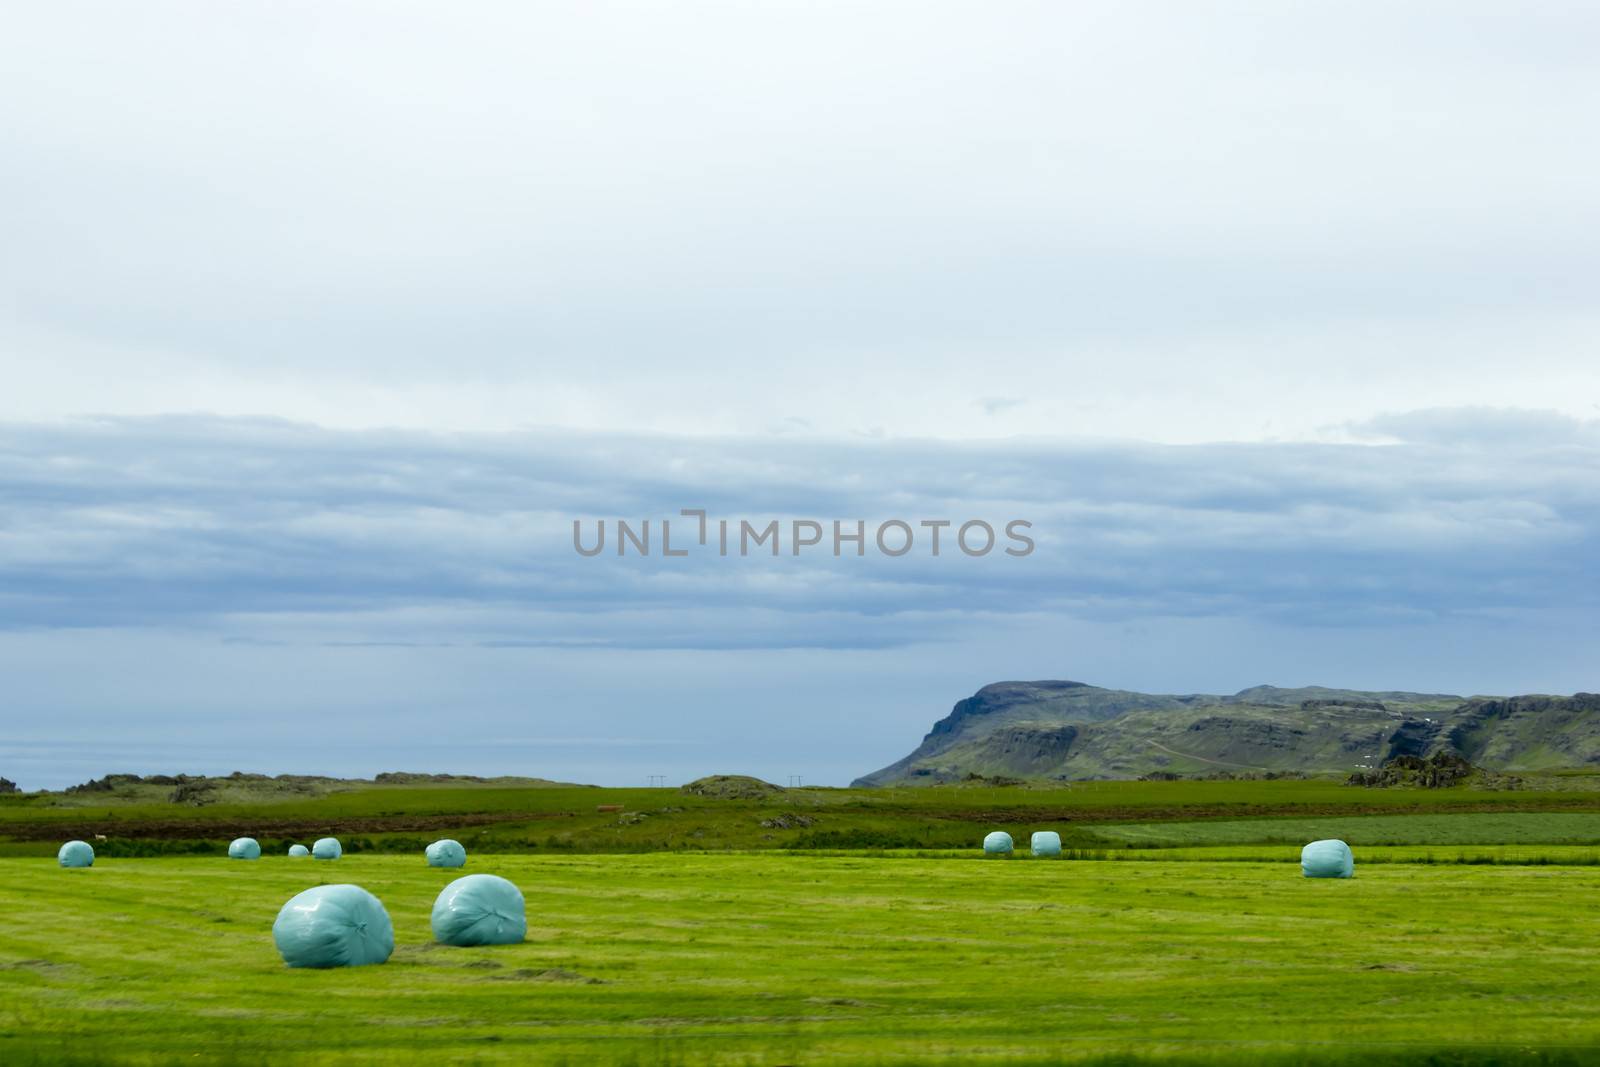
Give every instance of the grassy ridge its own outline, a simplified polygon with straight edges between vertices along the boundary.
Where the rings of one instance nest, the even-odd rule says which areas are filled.
[[[1441,813],[1397,815],[1325,816],[1314,818],[1282,818],[1097,825],[1094,833],[1113,842],[1138,846],[1176,847],[1189,845],[1281,843],[1298,845],[1319,837],[1339,837],[1354,846],[1407,844],[1441,845],[1534,843],[1600,845],[1600,812],[1494,812],[1469,814]]]
[[[1431,842],[1457,819],[1481,819],[1478,829],[1443,841],[1528,841],[1524,827],[1549,827],[1558,835],[1534,838],[1554,843],[1600,841],[1600,783],[1590,776],[1544,780],[1545,788],[1499,792],[1475,789],[1362,789],[1320,780],[1101,782],[1045,787],[955,786],[920,788],[786,790],[766,798],[730,799],[689,795],[674,789],[512,788],[490,785],[370,785],[340,789],[315,796],[266,794],[259,802],[189,806],[166,801],[167,791],[142,787],[116,793],[0,797],[0,855],[50,855],[64,838],[106,836],[99,848],[107,855],[218,853],[232,836],[254,835],[270,852],[329,833],[339,836],[354,850],[413,852],[439,836],[455,836],[477,852],[628,852],[723,849],[949,849],[970,847],[991,828],[1005,828],[1024,841],[1031,829],[1056,828],[1070,848],[1289,841],[1321,836],[1345,836],[1354,843]],[[1515,820],[1525,813],[1554,813],[1551,818]],[[1409,826],[1398,838],[1380,829]]]
[[[1293,864],[991,862],[733,854],[476,858],[468,870],[492,870],[517,880],[529,900],[530,940],[522,946],[461,950],[430,945],[426,911],[452,873],[426,869],[416,857],[351,856],[331,866],[274,857],[250,864],[217,859],[105,861],[88,871],[63,871],[42,860],[0,860],[0,1062],[166,1063],[180,1049],[185,1062],[386,1063],[428,1058],[488,1063],[722,1063],[1131,1062],[1130,1057],[1226,1062],[1415,1062],[1488,1063],[1541,1054],[1546,1062],[1575,1062],[1600,1041],[1599,913],[1572,903],[1600,892],[1600,869],[1368,865],[1353,882],[1302,880]],[[281,902],[318,878],[356,881],[380,895],[395,919],[400,947],[387,966],[324,973],[285,970],[270,945],[270,922]]]

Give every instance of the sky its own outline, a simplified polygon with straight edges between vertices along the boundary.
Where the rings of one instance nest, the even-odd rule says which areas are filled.
[[[1260,683],[1482,693],[1594,691],[1600,558],[1600,142],[1582,135],[1600,106],[1600,14],[1589,4],[964,4],[62,3],[14,11],[0,55],[0,776],[51,788],[109,772],[519,773],[619,785],[733,772],[838,785],[902,756],[957,699],[1002,678],[1065,678],[1155,692],[1229,692]],[[674,520],[685,507],[752,524],[947,520],[1032,523],[1029,555],[830,554],[662,557],[579,556],[571,525]]]

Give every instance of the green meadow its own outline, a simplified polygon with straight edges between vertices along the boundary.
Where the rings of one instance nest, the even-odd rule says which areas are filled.
[[[1302,817],[1136,823],[1095,826],[1094,834],[1116,844],[1167,847],[1201,844],[1285,843],[1298,845],[1317,837],[1340,837],[1353,846],[1427,844],[1436,846],[1534,843],[1600,845],[1600,812],[1484,812],[1464,814],[1438,813],[1399,815],[1328,815],[1315,818]]]
[[[579,786],[520,788],[491,783],[418,785],[242,783],[217,791],[216,802],[197,806],[172,802],[172,787],[122,786],[108,792],[0,796],[0,856],[51,856],[65,837],[96,840],[101,855],[221,854],[231,836],[253,835],[271,852],[290,842],[337,834],[351,850],[412,854],[438,836],[453,835],[474,851],[541,854],[774,849],[968,849],[990,829],[1004,827],[1024,842],[1031,829],[1055,828],[1066,846],[1087,849],[1297,841],[1335,826],[1354,844],[1600,842],[1600,778],[1550,775],[1521,790],[1453,789],[1362,789],[1327,780],[1104,782],[997,787],[982,784],[880,789],[791,789],[753,797],[706,797],[668,789],[609,789]]]
[[[1125,782],[883,789],[794,789],[730,795],[537,784],[220,780],[203,805],[178,802],[171,787],[134,782],[89,792],[0,796],[0,1064],[328,1063],[869,1064],[973,1063],[1454,1064],[1600,1062],[1600,908],[1600,790],[1594,777],[1549,777],[1523,789],[1371,790],[1318,780]],[[398,948],[387,965],[329,972],[287,970],[269,934],[278,908],[303,887],[336,880],[358,883],[382,898],[396,924]],[[427,919],[435,894],[457,873],[426,868],[421,846],[444,835],[468,845],[468,870],[510,877],[527,896],[530,938],[520,946],[461,950],[433,945]],[[1303,880],[1296,859],[1305,840],[1341,836],[1357,849],[1353,881]],[[338,835],[349,851],[334,864],[286,858],[286,843]],[[100,858],[89,870],[60,870],[52,857],[65,837],[93,839]],[[1020,849],[1013,859],[984,860],[977,846],[988,829],[1008,829]],[[1059,830],[1068,859],[1028,859],[1028,834]],[[223,858],[228,838],[255,835],[268,853],[256,863]]]
[[[1588,1063],[1600,1041],[1600,908],[1600,867],[1361,864],[1353,881],[1303,880],[1294,862],[1107,862],[768,854],[473,855],[466,869],[510,877],[526,894],[530,935],[523,945],[459,950],[432,944],[427,918],[434,895],[457,873],[426,868],[419,856],[355,854],[331,864],[272,855],[251,863],[212,857],[107,860],[70,872],[41,857],[0,859],[0,1063],[391,1063],[402,1062],[646,1064],[1190,1062],[1217,1063]],[[318,881],[354,881],[380,896],[396,923],[397,951],[384,966],[317,972],[283,968],[270,938],[271,921],[285,899]]]

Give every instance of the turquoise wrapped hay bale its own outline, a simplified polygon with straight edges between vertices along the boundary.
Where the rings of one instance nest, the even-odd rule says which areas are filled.
[[[1313,878],[1350,878],[1353,874],[1353,857],[1350,847],[1342,840],[1329,839],[1310,842],[1302,850],[1301,863],[1303,876]]]
[[[466,851],[460,843],[452,839],[443,839],[426,846],[425,854],[428,865],[432,867],[457,868],[464,866],[466,858]]]
[[[441,943],[460,947],[520,943],[525,939],[527,926],[524,899],[519,889],[510,881],[494,875],[474,874],[452,881],[439,895],[432,910],[431,925],[435,939]]]
[[[84,868],[92,866],[95,858],[93,848],[86,842],[79,840],[71,840],[62,845],[58,852],[58,864],[64,868]]]
[[[1061,840],[1058,832],[1052,831],[1037,831],[1032,834],[1030,844],[1032,854],[1037,857],[1059,857],[1062,851]]]
[[[302,844],[293,844],[288,850],[287,856],[297,858],[310,856],[310,850]]]
[[[989,855],[1007,856],[1013,851],[1013,841],[1009,833],[1002,831],[993,831],[986,836],[983,843],[984,852]]]
[[[232,841],[228,848],[228,856],[233,859],[246,860],[254,860],[259,859],[261,852],[259,844],[254,838],[242,837]]]
[[[311,851],[312,858],[320,860],[338,860],[342,854],[342,846],[336,838],[326,837],[314,842]]]
[[[273,940],[284,961],[290,968],[330,968],[384,963],[393,952],[395,942],[392,922],[381,902],[364,888],[351,884],[336,884],[312,887],[291,898],[280,911],[273,925]]]

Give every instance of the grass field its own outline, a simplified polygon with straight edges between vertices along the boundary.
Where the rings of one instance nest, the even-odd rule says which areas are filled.
[[[1316,818],[1278,818],[1158,822],[1095,826],[1096,835],[1121,844],[1168,847],[1199,844],[1303,843],[1321,837],[1341,837],[1353,846],[1418,844],[1435,846],[1534,843],[1600,845],[1600,812],[1485,812],[1466,814],[1362,815],[1329,815]]]
[[[1351,881],[1302,880],[1294,863],[1043,862],[731,853],[579,856],[474,856],[467,870],[499,872],[521,885],[529,906],[530,940],[521,946],[459,950],[431,945],[426,913],[450,873],[423,867],[420,858],[361,854],[327,865],[272,856],[251,864],[207,857],[111,860],[74,872],[37,858],[0,859],[0,1063],[403,1062],[425,1053],[429,1062],[716,1063],[1133,1062],[1128,1057],[1211,1062],[1591,1062],[1600,1038],[1599,868],[1368,865]],[[282,901],[317,880],[354,881],[381,896],[396,921],[398,948],[388,965],[331,972],[288,971],[274,953],[269,926]]]
[[[748,800],[689,796],[676,789],[508,788],[491,785],[358,785],[313,796],[263,793],[251,800],[196,807],[168,802],[169,788],[134,787],[111,793],[0,796],[0,855],[50,856],[64,838],[106,836],[101,854],[119,856],[165,853],[221,854],[231,836],[254,835],[272,852],[285,842],[336,833],[355,850],[413,853],[438,836],[455,836],[476,851],[543,853],[643,852],[664,850],[757,849],[968,848],[996,825],[1018,834],[1042,827],[1057,829],[1068,846],[1087,848],[1290,841],[1300,836],[1331,836],[1319,829],[1335,818],[1356,843],[1369,843],[1362,834],[1390,828],[1370,843],[1423,843],[1444,827],[1482,826],[1451,843],[1521,843],[1546,814],[1575,829],[1554,843],[1600,842],[1600,779],[1552,776],[1525,790],[1437,789],[1364,789],[1321,780],[1101,782],[998,788],[980,785],[883,789],[796,789]],[[1519,825],[1511,815],[1536,814]],[[1362,819],[1392,815],[1394,823]],[[1429,823],[1425,816],[1460,818]],[[1509,818],[1504,824],[1470,819]]]
[[[231,782],[206,806],[173,803],[168,787],[0,798],[0,1063],[440,1062],[615,1064],[950,1063],[1577,1063],[1600,1062],[1600,921],[1588,903],[1600,889],[1600,782],[1551,778],[1527,789],[1369,790],[1321,780],[1126,782],[860,790],[800,789],[737,799],[662,790],[457,783],[296,785]],[[271,921],[285,899],[319,880],[357,882],[381,896],[397,923],[398,951],[385,966],[315,974],[284,969],[270,941]],[[525,890],[531,937],[523,946],[465,950],[432,946],[427,911],[451,873],[424,867],[420,847],[440,835],[468,843],[471,870],[505,874]],[[1300,879],[1298,846],[1330,835],[1356,846],[1359,877],[1347,883]],[[285,858],[283,846],[330,832],[352,849],[337,865]],[[94,869],[65,872],[51,858],[62,838],[101,835]],[[1073,861],[1027,860],[1029,832],[1060,830]],[[1024,851],[1010,861],[981,860],[976,844],[993,828],[1009,829]],[[259,836],[268,856],[251,864],[221,858],[228,837]]]

